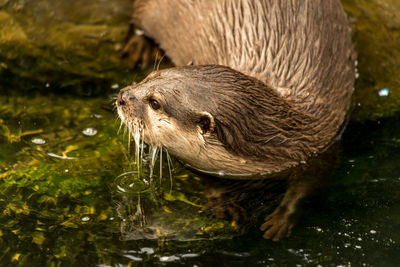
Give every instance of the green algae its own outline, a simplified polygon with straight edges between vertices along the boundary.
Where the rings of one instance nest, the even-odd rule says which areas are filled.
[[[33,259],[38,259],[41,264],[65,260],[69,262],[76,257],[83,257],[84,251],[91,250],[93,259],[84,259],[85,262],[112,260],[122,235],[125,239],[135,239],[147,229],[156,229],[152,239],[203,239],[210,236],[219,237],[237,235],[238,227],[229,220],[214,219],[204,215],[201,208],[206,199],[198,184],[198,178],[191,178],[186,171],[177,178],[178,187],[174,187],[169,177],[154,180],[149,189],[141,192],[137,186],[128,186],[143,179],[138,177],[137,167],[129,152],[127,136],[118,133],[119,124],[112,110],[111,99],[94,97],[90,98],[75,97],[70,95],[59,96],[52,94],[43,95],[39,94],[23,95],[13,93],[0,97],[1,104],[0,113],[0,230],[0,262],[4,264],[14,261],[22,266]],[[141,196],[142,211],[147,220],[145,224],[138,224],[137,215],[137,196]],[[106,247],[110,249],[108,242],[111,237],[115,242],[115,249],[110,252],[102,251]],[[124,174],[124,181],[118,178],[120,173]],[[168,166],[162,171],[167,174]],[[142,178],[149,173],[141,173]],[[110,233],[104,232],[108,228]]]
[[[2,108],[1,113],[3,130],[1,134],[2,146],[14,146],[14,157],[9,158],[4,153],[1,157],[6,161],[1,170],[0,189],[2,212],[0,223],[3,235],[2,243],[8,245],[1,248],[9,247],[21,255],[14,260],[24,263],[24,257],[35,258],[35,249],[41,254],[49,252],[50,258],[62,258],[64,254],[70,256],[68,251],[76,249],[67,245],[56,245],[69,237],[63,233],[64,229],[76,229],[78,237],[85,232],[91,232],[86,229],[81,217],[88,216],[93,217],[93,221],[101,221],[112,216],[112,206],[105,207],[104,203],[109,202],[109,194],[99,191],[99,186],[109,183],[106,175],[110,169],[115,168],[115,162],[107,160],[102,154],[108,154],[117,157],[114,151],[120,151],[118,147],[117,138],[115,134],[113,140],[109,140],[110,134],[115,133],[115,125],[101,126],[103,122],[94,118],[93,108],[94,102],[69,97],[59,98],[52,96],[39,96],[31,97],[2,97]],[[72,127],[81,124],[99,128],[96,140],[91,139],[80,133],[81,129]],[[7,263],[7,257],[16,257],[10,252],[2,251],[2,262]],[[79,160],[53,157],[52,154],[79,157]],[[10,132],[15,132],[15,128],[19,138],[10,138]],[[34,246],[29,252],[23,247],[29,245]],[[34,138],[41,141],[37,144],[33,143]],[[60,237],[54,238],[57,232]],[[96,146],[97,152],[92,148]],[[110,141],[110,146],[105,146]],[[2,150],[2,153],[10,152]]]
[[[400,111],[400,6],[400,2],[395,0],[387,0],[383,1],[377,0],[372,1],[366,0],[343,0],[342,2],[348,15],[349,15],[354,34],[355,47],[358,54],[358,62],[359,78],[356,84],[356,90],[354,96],[355,108],[352,115],[353,119],[362,121],[369,119],[375,120],[381,117],[392,116]],[[390,93],[389,96],[379,96],[378,91],[383,88],[388,88]]]
[[[126,62],[120,59],[119,51],[122,47],[128,29],[130,1],[117,1],[103,2],[101,6],[97,1],[86,1],[84,5],[79,1],[38,1],[34,3],[30,1],[9,1],[0,12],[0,61],[4,67],[13,73],[27,79],[59,85],[66,85],[77,84],[83,80],[115,81],[122,82],[132,81],[137,75],[130,72]]]

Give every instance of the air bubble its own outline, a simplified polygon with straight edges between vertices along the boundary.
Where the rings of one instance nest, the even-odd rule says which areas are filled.
[[[378,93],[379,96],[384,97],[389,96],[390,91],[389,90],[388,88],[383,88],[379,90]]]
[[[98,131],[96,129],[92,128],[87,128],[83,130],[82,133],[87,136],[92,136],[96,135]]]
[[[38,145],[45,144],[46,142],[44,139],[40,138],[35,138],[31,140],[31,142]]]
[[[84,222],[88,222],[90,219],[90,217],[86,216],[84,217],[83,217],[80,219]]]

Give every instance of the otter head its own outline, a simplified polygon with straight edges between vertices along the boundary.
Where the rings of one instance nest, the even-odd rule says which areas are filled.
[[[197,169],[212,173],[248,174],[275,171],[292,166],[297,162],[304,159],[307,147],[302,144],[300,138],[306,137],[306,131],[302,128],[308,119],[297,113],[271,89],[261,82],[227,67],[210,65],[208,66],[186,66],[153,72],[139,84],[121,89],[117,101],[118,113],[123,123],[128,126],[131,132],[142,133],[145,142],[152,146],[163,148],[182,161]]]
[[[137,85],[126,87],[120,91],[116,102],[119,116],[123,122],[131,132],[138,134],[143,134],[144,141],[148,144],[152,146],[165,149],[171,154],[195,167],[208,165],[203,163],[196,164],[206,148],[207,138],[209,138],[214,131],[214,118],[207,107],[210,98],[201,90],[195,86],[185,71],[185,69],[175,69],[153,72],[147,78]]]

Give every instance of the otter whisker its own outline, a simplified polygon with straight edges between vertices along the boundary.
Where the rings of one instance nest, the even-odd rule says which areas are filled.
[[[135,151],[135,158],[137,166],[139,172],[140,174],[140,168],[141,164],[140,159],[140,139],[141,135],[140,134],[139,127],[136,125],[134,125],[134,133]]]
[[[154,171],[154,167],[157,155],[158,149],[158,148],[154,146],[150,146],[149,150],[150,156],[151,154],[150,167],[150,180],[152,180],[152,176]]]
[[[153,70],[152,70],[153,72],[156,68],[157,62],[158,55],[159,57],[159,53],[157,50],[156,55],[154,61]]]
[[[130,153],[131,149],[131,134],[128,128],[129,133],[128,134],[128,153]]]
[[[172,161],[167,149],[165,149],[166,153],[168,166],[170,179],[170,192],[172,189],[173,183],[172,174],[171,165],[173,169]]]
[[[157,71],[158,71],[161,63],[165,56],[165,53],[160,59],[158,64],[157,67]]]
[[[140,149],[140,162],[143,163],[144,149],[144,129],[143,127],[140,131],[140,136],[141,134],[140,138],[141,140]]]
[[[167,155],[167,159],[169,163],[171,166],[171,171],[174,170],[174,166],[172,160],[172,158],[171,158],[169,153],[167,149],[165,149]]]
[[[122,125],[123,123],[122,119],[118,116],[117,115],[114,119],[114,122],[117,122],[119,120],[121,123]]]
[[[163,149],[164,148],[160,147],[160,168],[159,172],[160,172],[159,182],[161,185],[162,175],[162,155]]]
[[[127,131],[127,127],[126,124],[124,124],[123,137],[124,139]]]
[[[123,125],[124,125],[122,119],[120,122],[120,125],[117,132],[117,135],[120,134],[120,131]]]

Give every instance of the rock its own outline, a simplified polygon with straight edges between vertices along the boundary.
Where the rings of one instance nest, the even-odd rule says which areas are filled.
[[[92,0],[85,1],[73,0],[69,1],[57,0],[40,0],[36,1],[10,0],[0,2],[1,9],[0,14],[0,70],[7,70],[7,75],[12,74],[37,81],[60,85],[58,86],[77,84],[84,80],[111,80],[116,81],[127,80],[131,81],[133,73],[129,70],[125,61],[120,58],[118,53],[122,46],[127,32],[131,9],[131,0],[104,1]],[[125,77],[130,73],[130,78]]]
[[[356,89],[354,97],[355,104],[355,108],[352,114],[352,119],[358,120],[375,119],[385,116],[392,116],[400,111],[400,5],[399,0],[344,0],[342,2],[349,16],[354,32],[354,41],[358,57],[358,62],[359,78],[356,84]],[[382,90],[389,94],[381,94]]]

